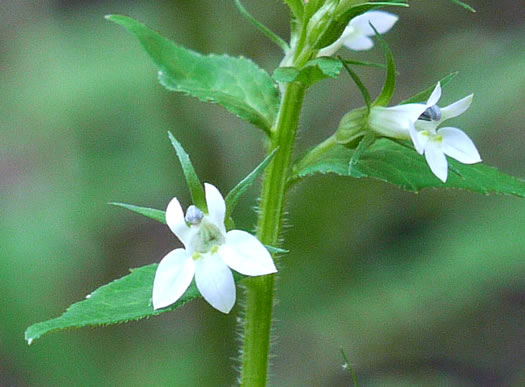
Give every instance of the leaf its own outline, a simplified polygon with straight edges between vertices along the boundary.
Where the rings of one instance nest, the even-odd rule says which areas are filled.
[[[330,28],[326,29],[322,37],[318,38],[318,44],[315,48],[320,49],[328,46],[334,42],[339,38],[350,21],[352,19],[370,10],[388,6],[394,6],[409,7],[407,1],[396,1],[396,0],[377,2],[367,2],[356,5],[356,0],[341,0],[338,5],[334,15],[334,19],[331,23]]]
[[[384,86],[380,94],[373,104],[375,106],[387,106],[390,102],[395,91],[396,79],[396,67],[393,55],[387,43],[370,22],[370,25],[374,31],[376,38],[380,43],[384,51],[387,64],[387,74]]]
[[[288,52],[290,48],[286,42],[267,27],[260,22],[248,12],[239,0],[235,0],[235,3],[238,9],[244,17],[248,19],[251,23],[265,35],[276,44],[282,48],[285,53]]]
[[[474,13],[477,11],[469,5],[459,0],[448,0],[451,2],[464,8],[473,13]]]
[[[289,250],[284,249],[272,246],[266,245],[264,245],[267,250],[272,254],[285,254],[289,253]]]
[[[368,112],[370,112],[372,102],[371,101],[370,93],[364,84],[359,77],[350,67],[346,62],[342,61],[343,64],[348,73],[353,80],[356,85],[359,89],[363,97],[367,107]]]
[[[303,6],[303,0],[284,0],[284,1],[289,7],[292,12],[293,15],[300,21],[302,20],[303,16],[304,9]]]
[[[181,299],[169,307],[154,311],[151,300],[153,283],[157,264],[151,264],[137,269],[133,269],[130,274],[114,281],[99,288],[89,295],[82,301],[73,304],[59,317],[32,325],[25,331],[25,338],[29,343],[46,333],[66,329],[122,323],[160,314],[177,308],[200,295],[194,283],[192,283]]]
[[[330,78],[337,78],[341,70],[343,65],[341,61],[335,58],[329,57],[321,57],[309,61],[301,70],[293,67],[281,67],[276,69],[273,74],[274,81],[290,83],[296,81],[300,82],[308,87],[323,79]]]
[[[180,46],[174,43],[142,24],[126,16],[110,15],[105,18],[125,27],[128,31],[137,37],[144,48],[159,69],[159,82],[168,89],[174,91],[182,92],[195,97],[202,101],[217,103],[223,106],[229,111],[270,133],[270,129],[276,118],[279,106],[279,97],[277,89],[268,74],[251,61],[243,57],[235,58],[224,55],[211,55],[205,56]]]
[[[205,192],[203,186],[195,171],[188,154],[184,150],[182,146],[169,131],[168,133],[172,144],[175,149],[183,170],[191,195],[193,203],[205,213],[208,213],[207,202],[206,203]]]
[[[417,103],[426,103],[436,86],[436,84],[434,84],[429,87],[423,91],[408,99],[401,102],[400,104]],[[440,80],[441,87],[446,87],[460,72],[454,72],[449,74]]]
[[[137,206],[123,203],[115,202],[110,202],[109,204],[125,208],[129,210],[140,214],[164,224],[166,224],[165,211],[144,207]]]
[[[449,165],[451,172],[446,183],[442,183],[439,179],[432,174],[424,158],[414,150],[387,139],[379,139],[367,151],[363,152],[349,175],[348,165],[355,151],[338,144],[334,146],[321,157],[307,165],[302,165],[301,169],[291,178],[292,182],[308,175],[334,173],[342,176],[363,177],[370,177],[394,184],[403,189],[414,192],[418,192],[425,188],[446,188],[463,189],[484,194],[495,193],[525,197],[525,181],[505,174],[492,167],[480,163],[471,165],[466,165],[449,158]]]
[[[257,178],[265,169],[275,155],[279,148],[277,147],[251,172],[228,193],[225,199],[227,209],[225,219],[229,219],[235,208],[239,200],[249,187],[254,183]]]

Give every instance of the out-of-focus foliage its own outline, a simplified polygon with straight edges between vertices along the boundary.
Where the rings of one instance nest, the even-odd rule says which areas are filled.
[[[238,14],[232,1],[109,2],[25,2],[3,0],[0,15],[0,226],[1,231],[0,385],[148,385],[231,385],[236,378],[230,359],[236,356],[235,312],[225,317],[198,300],[172,313],[126,325],[59,333],[45,337],[28,348],[22,334],[28,325],[57,315],[99,286],[126,274],[129,268],[157,262],[179,243],[164,225],[106,204],[112,200],[163,209],[174,195],[189,205],[190,199],[178,161],[166,134],[170,129],[191,156],[200,177],[227,192],[263,159],[262,134],[220,108],[165,91],[156,80],[156,70],[134,39],[103,19],[106,13],[123,13],[144,21],[177,42],[198,52],[248,56],[270,72],[280,63],[280,50]],[[524,383],[525,202],[514,197],[482,196],[464,192],[432,191],[414,195],[379,182],[323,176],[295,186],[290,196],[285,248],[289,249],[280,271],[273,381],[275,385],[349,385],[349,376],[341,367],[339,347],[343,346],[363,385],[520,385]],[[473,138],[485,162],[510,174],[525,177],[523,92],[525,55],[523,49],[525,30],[518,1],[473,1],[475,16],[446,1],[414,2],[412,8],[395,10],[402,19],[386,38],[395,55],[399,74],[395,104],[452,71],[461,71],[447,89],[445,105],[471,92],[476,95],[470,111],[453,122]],[[298,153],[333,133],[344,113],[363,104],[361,95],[349,80],[343,83],[329,80],[314,86],[307,98]],[[278,2],[245,1],[246,8],[283,37],[288,27],[287,8]],[[237,227],[253,229],[257,189],[251,188],[234,213]],[[384,79],[382,69],[359,69],[362,79],[376,96]],[[378,49],[352,57],[357,60],[381,61],[382,53]]]

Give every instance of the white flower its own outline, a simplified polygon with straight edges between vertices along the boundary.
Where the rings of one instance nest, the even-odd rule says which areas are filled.
[[[371,49],[374,45],[373,39],[369,38],[376,35],[370,24],[372,24],[380,34],[384,34],[391,29],[398,19],[398,16],[382,11],[369,11],[352,19],[339,38],[335,42],[319,51],[318,56],[330,56],[340,49],[343,45],[352,50],[358,51]]]
[[[429,98],[426,104],[418,103],[414,103],[399,105],[391,107],[374,106],[371,108],[368,120],[368,127],[375,132],[383,136],[398,139],[402,139],[406,140],[411,139],[411,132],[419,118],[428,108],[436,104],[440,97],[441,93],[441,89],[439,83]]]
[[[185,247],[173,250],[162,259],[155,274],[152,297],[154,309],[163,308],[176,302],[185,292],[195,276],[196,286],[206,301],[223,313],[229,313],[235,303],[236,290],[231,268],[244,275],[253,276],[269,274],[277,272],[270,254],[258,239],[245,231],[233,230],[226,232],[224,221],[226,209],[225,201],[217,188],[210,184],[204,184],[208,215],[193,205],[188,208],[185,218],[180,202],[174,197],[166,209],[166,222]]]
[[[441,95],[441,90],[439,82],[433,93],[434,98],[426,104],[427,107],[420,117],[410,129],[410,136],[418,153],[424,154],[427,162],[431,170],[441,181],[446,182],[448,175],[448,164],[445,154],[465,164],[473,164],[481,161],[479,153],[471,139],[460,129],[452,127],[446,127],[437,129],[441,123],[449,119],[460,115],[466,111],[470,106],[473,98],[472,94],[454,103],[443,108],[438,108],[437,103]]]

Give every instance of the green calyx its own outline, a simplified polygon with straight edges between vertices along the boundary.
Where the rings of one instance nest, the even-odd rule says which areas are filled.
[[[365,135],[368,129],[368,117],[369,113],[367,107],[362,107],[351,111],[344,115],[335,134],[336,142],[340,144],[348,144]]]

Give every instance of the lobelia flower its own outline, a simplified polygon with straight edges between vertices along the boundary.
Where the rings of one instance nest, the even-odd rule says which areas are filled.
[[[435,101],[433,100],[427,103],[427,107],[416,122],[410,129],[410,135],[417,152],[424,155],[429,166],[432,171],[441,181],[446,182],[448,175],[448,163],[445,155],[453,158],[462,163],[467,164],[472,164],[482,162],[478,151],[471,139],[460,129],[453,127],[446,127],[437,129],[444,121],[458,116],[465,112],[470,106],[473,98],[472,94],[454,103],[443,108],[439,108],[437,103],[441,94],[440,84],[438,83],[433,93]]]
[[[408,140],[412,139],[411,132],[419,118],[426,110],[437,103],[441,94],[440,84],[438,83],[428,100],[426,104],[418,103],[412,103],[399,105],[390,107],[374,106],[371,108],[368,118],[368,128],[383,136],[397,139]]]
[[[376,35],[370,24],[372,24],[380,34],[384,34],[391,29],[398,19],[398,16],[382,11],[369,11],[352,19],[339,38],[335,42],[319,51],[318,56],[330,56],[340,49],[343,45],[352,50],[358,51],[371,49],[374,45],[373,39],[369,38]]]
[[[463,163],[470,164],[480,162],[481,158],[471,139],[462,130],[451,127],[447,127],[437,130],[440,124],[446,120],[460,115],[468,109],[472,101],[473,95],[468,96],[444,108],[439,108],[437,104],[441,96],[441,87],[439,81],[426,104],[412,103],[389,107],[375,106],[371,108],[367,123],[369,128],[382,136],[412,141],[417,152],[424,155],[431,170],[441,181],[446,182],[448,174],[448,165],[445,154]]]
[[[178,200],[173,198],[166,209],[166,222],[172,231],[184,245],[184,248],[174,249],[161,260],[155,275],[152,298],[154,309],[163,308],[177,301],[185,292],[195,276],[196,286],[206,301],[223,313],[229,313],[235,303],[236,291],[234,279],[230,268],[244,275],[253,276],[265,275],[277,272],[271,255],[259,240],[248,232],[237,230],[226,231],[224,222],[226,210],[225,200],[215,186],[205,183],[205,192],[208,214],[204,214],[200,209],[193,205],[188,208],[185,216]]]

